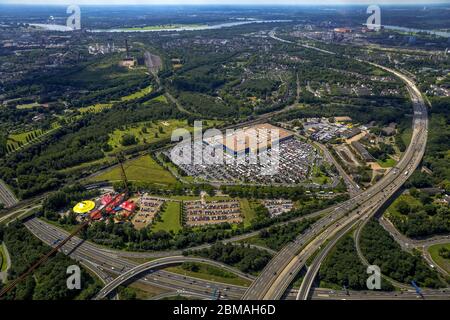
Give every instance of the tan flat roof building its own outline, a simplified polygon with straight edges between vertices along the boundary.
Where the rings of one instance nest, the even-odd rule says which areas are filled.
[[[237,154],[246,153],[250,151],[252,152],[264,150],[272,146],[273,143],[284,141],[293,137],[293,133],[289,131],[272,125],[268,123],[264,123],[249,127],[245,127],[241,129],[236,130],[232,133],[224,136],[220,135],[204,139],[204,142],[209,145],[214,146],[222,145],[224,150],[232,154]]]

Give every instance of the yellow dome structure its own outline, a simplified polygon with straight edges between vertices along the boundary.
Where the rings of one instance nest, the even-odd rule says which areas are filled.
[[[95,203],[92,201],[87,200],[89,201],[84,201],[80,202],[74,206],[73,211],[78,214],[83,214],[87,213],[91,211],[95,208]]]

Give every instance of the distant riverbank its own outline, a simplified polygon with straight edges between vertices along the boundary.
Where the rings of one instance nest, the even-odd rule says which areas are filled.
[[[260,23],[271,23],[290,22],[293,20],[248,20],[244,21],[240,21],[221,23],[211,25],[205,24],[197,24],[185,25],[179,24],[164,26],[150,26],[130,28],[103,29],[98,29],[88,30],[91,32],[151,32],[174,31],[188,31],[211,30],[218,29],[237,26],[249,24]]]
[[[405,32],[420,33],[425,33],[438,36],[450,38],[450,32],[441,31],[433,30],[418,29],[414,28],[410,28],[398,26],[385,25],[383,26],[385,29],[392,30],[401,31]]]

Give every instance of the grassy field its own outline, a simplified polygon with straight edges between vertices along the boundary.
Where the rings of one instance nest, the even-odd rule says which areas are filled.
[[[174,130],[183,128],[191,132],[193,131],[193,127],[188,125],[187,120],[160,120],[152,122],[143,122],[137,123],[120,128],[117,129],[110,135],[109,144],[113,149],[112,153],[115,153],[119,150],[124,150],[133,146],[123,146],[121,143],[123,135],[133,135],[136,139],[138,144],[153,143],[170,138]],[[222,124],[222,121],[213,121],[209,120],[206,127],[215,127]]]
[[[7,265],[6,257],[3,251],[3,247],[0,243],[0,272],[6,271]]]
[[[244,217],[244,226],[250,226],[251,222],[256,216],[255,211],[253,208],[253,206],[257,203],[255,202],[250,202],[249,200],[245,199],[240,199],[240,201],[241,211]]]
[[[390,157],[384,161],[378,160],[377,161],[378,164],[383,168],[387,168],[394,167],[396,164],[397,162],[392,158]]]
[[[217,268],[217,267],[199,263],[193,263],[199,269],[196,271],[185,270],[182,266],[178,266],[166,268],[164,270],[176,273],[201,279],[234,285],[245,286],[250,286],[250,281],[242,278],[230,272]]]
[[[314,166],[311,180],[312,180],[313,183],[318,183],[316,184],[322,185],[326,184],[331,183],[331,178],[327,176],[326,175],[325,173],[321,171],[320,167],[316,166]]]
[[[411,211],[415,211],[415,209],[420,207],[422,206],[421,202],[417,199],[408,194],[403,194],[397,198],[388,208],[386,212],[388,217],[390,214],[399,216],[401,215],[397,210],[397,203],[402,200],[406,201],[411,207]]]
[[[10,143],[19,142],[20,142],[26,145],[27,141],[26,139],[28,135],[35,134],[38,136],[42,135],[44,133],[43,130],[39,129],[37,130],[32,130],[16,134],[13,134],[9,135],[8,139],[10,140]]]
[[[170,186],[176,183],[176,179],[172,175],[153,160],[148,154],[129,161],[125,162],[124,167],[129,181],[140,181],[162,186]],[[95,177],[91,178],[92,181],[121,181],[121,169],[117,166]]]
[[[76,166],[59,170],[57,171],[62,172],[68,174],[78,170],[86,169],[92,166],[98,165],[102,165],[111,164],[115,163],[116,159],[115,157],[106,157],[100,159],[89,162],[86,162]]]
[[[27,131],[19,133],[9,135],[7,145],[10,145],[14,150],[20,147],[20,144],[24,145],[29,143],[27,141],[27,136],[30,136],[31,141],[35,140],[35,137],[31,138],[31,135],[36,135],[37,137],[36,139],[45,134],[60,127],[59,122],[55,122],[51,124],[51,129],[47,131],[43,131],[42,129],[32,130]]]
[[[114,101],[112,101],[108,103],[100,103],[93,105],[85,107],[78,108],[78,111],[83,114],[88,113],[98,113],[113,106]],[[152,92],[152,87],[150,86],[135,92],[129,95],[121,97],[120,100],[124,102],[134,100],[142,97]]]
[[[408,127],[403,131],[401,135],[401,139],[402,139],[406,146],[408,146],[411,140],[412,136],[412,128]]]
[[[431,256],[433,261],[449,273],[450,273],[450,259],[446,259],[439,255],[439,250],[444,247],[449,250],[450,250],[450,243],[445,243],[447,244],[439,244],[431,246],[428,250]]]
[[[33,109],[31,108],[42,106],[42,105],[36,102],[33,102],[33,103],[18,105],[17,104],[16,109]]]
[[[102,104],[97,104],[86,107],[82,107],[78,109],[79,112],[83,114],[86,113],[98,113],[106,109],[108,109],[112,107],[112,104],[110,103],[106,103]]]
[[[158,231],[163,230],[168,232],[172,231],[176,233],[183,228],[180,222],[181,206],[180,202],[166,202],[164,211],[160,215],[162,221],[155,222],[152,228],[153,231]]]
[[[121,145],[122,138],[125,134],[129,134],[134,135],[139,144],[148,143],[152,143],[157,142],[161,140],[169,138],[174,130],[180,128],[188,128],[187,120],[169,120],[167,121],[163,121],[140,123],[128,126],[125,128],[116,129],[110,136],[109,143],[113,149],[113,152],[118,152],[116,151],[127,148]]]
[[[148,87],[142,89],[134,93],[127,96],[122,97],[121,100],[122,101],[128,101],[138,99],[152,92],[152,86],[148,86]]]
[[[152,102],[154,101],[159,102],[166,103],[166,104],[168,103],[167,98],[163,95],[159,95],[161,96],[158,96],[150,100],[143,103],[143,105],[147,105]]]

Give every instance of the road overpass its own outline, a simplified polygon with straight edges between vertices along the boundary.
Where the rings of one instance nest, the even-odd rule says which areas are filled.
[[[81,239],[75,237],[61,248],[62,253],[69,256],[87,267],[92,271],[106,284],[112,281],[121,274],[125,273],[139,265],[140,263],[134,260],[129,260],[118,256],[106,249],[91,244]],[[211,295],[215,289],[219,290],[226,299],[239,299],[245,291],[246,287],[233,285],[200,279],[169,272],[162,270],[154,270],[138,280],[141,283],[157,287],[168,291],[179,290],[195,294]],[[37,237],[45,243],[51,246],[56,246],[59,240],[65,238],[65,232],[54,226],[37,219],[30,219],[23,224]],[[224,269],[224,265],[230,272],[242,274],[245,274],[234,268],[208,259],[196,258],[205,263]],[[253,279],[252,275],[244,275],[248,279]]]
[[[173,257],[169,257],[157,259],[152,261],[141,264],[133,268],[122,274],[118,277],[106,285],[95,298],[97,300],[106,298],[109,295],[121,285],[126,284],[129,280],[138,276],[146,271],[164,267],[170,265],[180,264],[186,262],[194,262],[207,264],[212,265],[236,274],[241,277],[251,281],[255,279],[254,278],[227,265],[214,261],[207,259],[192,257],[178,256]]]

